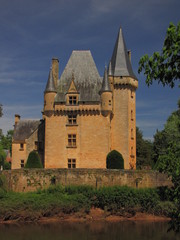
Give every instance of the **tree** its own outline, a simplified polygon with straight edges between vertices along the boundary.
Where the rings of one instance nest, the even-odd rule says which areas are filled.
[[[6,157],[6,153],[5,153],[1,144],[0,145],[0,169],[2,165],[3,168],[4,166],[4,162]]]
[[[114,150],[113,150],[107,155],[106,164],[107,169],[124,169],[124,160],[122,156],[118,151]]]
[[[141,58],[139,62],[139,67],[138,71],[139,73],[143,71],[144,69],[144,74],[146,77],[146,82],[148,86],[152,84],[154,79],[155,80],[156,80],[164,86],[167,85],[171,87],[171,88],[174,87],[175,82],[180,80],[180,22],[178,22],[177,27],[172,23],[170,23],[168,28],[161,53],[157,52],[154,52],[152,56],[150,58],[147,54],[142,57]]]
[[[11,153],[12,143],[13,132],[15,132],[13,130],[9,130],[6,135],[7,136],[1,135],[1,140],[0,138],[1,142],[1,146],[2,145],[4,149],[10,150],[10,154]]]
[[[29,154],[27,161],[25,165],[25,168],[41,168],[43,167],[39,156],[37,152],[35,151],[31,151]]]
[[[161,132],[157,132],[155,136],[154,146],[155,154],[155,162],[156,160],[155,168],[161,172],[166,172],[172,178],[174,194],[173,193],[174,201],[177,205],[178,211],[173,214],[172,219],[172,228],[176,230],[176,231],[180,231],[180,100],[178,103],[178,110],[172,113],[169,118],[168,118],[163,130]]]
[[[151,168],[153,166],[152,153],[153,145],[150,141],[146,140],[143,139],[143,134],[141,130],[137,127],[136,128],[136,153],[137,157],[136,164],[137,169],[142,169],[146,167]]]

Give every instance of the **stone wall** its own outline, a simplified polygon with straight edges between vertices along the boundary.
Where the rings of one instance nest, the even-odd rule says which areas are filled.
[[[4,171],[0,172],[0,176],[1,174],[6,176],[7,185],[8,189],[14,191],[19,192],[23,192],[34,191],[38,189],[43,189],[55,184],[60,184],[65,186],[70,185],[90,185],[97,188],[104,186],[112,186],[117,185],[121,186],[125,185],[136,188],[152,187],[165,186],[171,186],[172,184],[170,180],[166,175],[157,172],[151,171],[142,171],[134,170],[136,171],[126,170],[118,170],[96,169],[33,169],[29,170],[25,169],[16,169],[18,170]]]

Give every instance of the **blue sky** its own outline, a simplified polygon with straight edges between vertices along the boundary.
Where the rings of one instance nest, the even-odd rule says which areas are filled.
[[[145,77],[137,73],[139,58],[146,53],[150,55],[155,51],[160,51],[161,49],[169,22],[176,24],[179,20],[180,0],[153,0],[149,1],[139,0],[30,0],[0,0],[0,101],[3,105],[3,110],[4,114],[0,121],[0,128],[2,128],[4,133],[8,130],[13,128],[14,118],[14,114],[19,113],[23,119],[40,119],[43,106],[43,94],[47,80],[52,57],[58,57],[60,62],[60,74],[61,74],[70,56],[72,50],[91,50],[94,59],[101,76],[103,75],[104,67],[111,57],[118,31],[120,26],[122,26],[127,48],[132,50],[132,62],[133,68],[139,80],[139,87],[137,91],[137,125],[143,132],[144,137],[152,140],[157,128],[161,130],[167,118],[177,107],[177,102],[180,95],[178,86],[172,89],[155,84],[148,88],[145,84]]]

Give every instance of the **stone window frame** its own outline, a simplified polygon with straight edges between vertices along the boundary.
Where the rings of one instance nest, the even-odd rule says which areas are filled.
[[[76,148],[77,147],[76,143],[77,145],[77,138],[76,134],[68,134],[68,143],[67,147],[72,148]]]
[[[68,160],[67,165],[68,169],[75,169],[76,167],[76,159],[74,158],[68,158]]]

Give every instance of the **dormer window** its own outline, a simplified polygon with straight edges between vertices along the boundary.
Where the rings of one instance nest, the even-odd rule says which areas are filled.
[[[69,96],[69,105],[77,105],[77,96]]]

